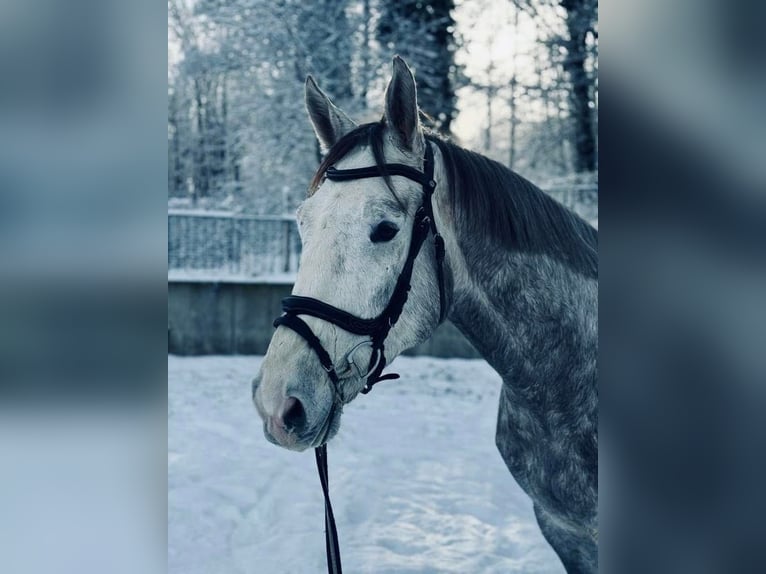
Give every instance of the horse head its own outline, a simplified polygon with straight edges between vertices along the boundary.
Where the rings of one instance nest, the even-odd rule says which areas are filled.
[[[263,421],[266,439],[281,446],[297,451],[327,443],[339,430],[342,408],[369,385],[371,377],[379,380],[382,367],[403,351],[427,339],[445,315],[445,294],[441,259],[444,247],[437,233],[430,194],[438,187],[433,178],[434,157],[419,121],[416,85],[412,72],[401,58],[395,57],[392,78],[385,93],[385,112],[380,122],[358,126],[323,93],[310,76],[305,85],[306,108],[321,146],[327,153],[297,214],[303,248],[293,296],[285,300],[285,313],[273,337],[253,385],[253,401]]]

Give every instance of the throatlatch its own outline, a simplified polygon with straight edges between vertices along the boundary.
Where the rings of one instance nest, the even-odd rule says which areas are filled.
[[[443,238],[438,233],[433,213],[432,198],[435,189],[433,152],[430,143],[426,141],[423,172],[401,163],[342,170],[331,167],[326,170],[326,177],[333,181],[347,181],[359,179],[392,176],[402,176],[421,184],[423,191],[423,202],[416,212],[408,256],[398,277],[393,294],[386,307],[375,319],[361,318],[314,298],[292,295],[282,300],[284,314],[274,321],[274,327],[284,326],[291,329],[303,338],[316,355],[332,383],[335,401],[342,404],[344,400],[339,385],[339,379],[332,359],[310,327],[297,315],[309,315],[331,323],[353,334],[370,336],[369,340],[356,345],[346,355],[349,365],[353,365],[353,353],[361,346],[370,345],[372,351],[366,374],[358,373],[367,382],[361,393],[366,394],[380,381],[399,378],[398,374],[381,375],[386,363],[384,344],[389,333],[400,317],[409,294],[414,263],[429,232],[433,233],[440,302],[440,323],[445,319],[446,306],[443,265],[445,250]],[[325,525],[327,562],[329,574],[342,574],[339,546],[335,521],[330,500],[326,443],[315,449],[316,460],[325,502]]]

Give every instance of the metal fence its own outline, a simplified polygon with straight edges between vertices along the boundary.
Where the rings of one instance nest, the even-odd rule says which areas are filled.
[[[291,216],[251,216],[220,212],[210,212],[174,209],[168,211],[168,274],[170,279],[230,279],[245,280],[250,278],[262,280],[275,279],[283,280],[292,278],[297,271],[301,248],[295,218]],[[598,188],[592,185],[547,186],[546,192],[596,226],[598,221]]]
[[[297,269],[301,246],[294,216],[249,216],[220,212],[199,212],[187,210],[168,210],[168,273],[171,278],[219,277],[262,278],[294,275]]]

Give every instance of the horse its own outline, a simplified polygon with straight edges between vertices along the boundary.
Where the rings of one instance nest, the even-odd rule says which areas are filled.
[[[598,462],[598,399],[597,378],[598,263],[597,230],[528,181],[497,162],[455,144],[421,125],[414,74],[400,57],[394,57],[392,76],[385,93],[385,111],[380,121],[357,125],[324,94],[310,75],[305,82],[305,104],[324,156],[297,214],[303,250],[295,284],[252,387],[252,396],[269,442],[296,451],[323,446],[337,434],[344,405],[388,375],[381,375],[382,365],[428,338],[443,320],[452,321],[503,379],[497,418],[496,445],[512,476],[531,499],[539,527],[569,574],[597,572],[598,555],[597,486]]]

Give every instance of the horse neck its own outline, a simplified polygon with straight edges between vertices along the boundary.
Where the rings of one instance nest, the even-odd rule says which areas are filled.
[[[502,377],[509,386],[527,388],[576,378],[595,380],[597,344],[597,281],[583,275],[556,259],[544,254],[513,251],[480,237],[461,237],[458,231],[451,227],[446,234],[448,258],[453,279],[453,290],[449,318]]]

